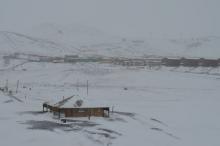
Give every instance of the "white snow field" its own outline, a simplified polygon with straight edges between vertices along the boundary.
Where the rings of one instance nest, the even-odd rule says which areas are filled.
[[[67,55],[114,57],[120,57],[139,58],[153,56],[172,57],[219,58],[220,51],[219,46],[220,38],[212,36],[197,38],[166,39],[162,38],[132,39],[113,37],[92,28],[78,26],[68,27],[46,24],[35,28],[33,32],[25,34],[3,31],[0,32],[0,87],[3,88],[7,85],[11,94],[0,91],[0,145],[5,146],[47,146],[111,146],[204,146],[216,146],[220,145],[220,97],[220,68],[208,68],[202,67],[194,68],[180,67],[176,68],[170,67],[145,67],[141,68],[131,67],[124,67],[110,64],[92,63],[79,63],[71,64],[63,63],[29,62],[22,60],[11,59],[9,62],[3,59],[5,55],[12,55],[15,53],[49,56],[56,56],[60,57]],[[88,105],[109,106],[112,111],[109,118],[91,117],[91,119],[85,118],[68,118],[66,124],[51,113],[43,113],[42,104],[45,102],[56,102],[73,95],[77,98],[83,99]],[[89,83],[88,96],[86,87],[87,79]],[[16,88],[18,79],[19,83],[18,90]],[[74,104],[70,102],[70,106]]]
[[[5,86],[7,79],[9,90],[13,91],[12,96],[0,92],[0,137],[1,145],[16,145],[27,146],[50,145],[57,146],[61,145],[66,146],[96,146],[100,145],[127,146],[139,145],[158,146],[208,146],[206,145],[216,146],[220,144],[219,138],[220,132],[220,119],[219,115],[220,99],[220,84],[219,69],[215,69],[215,75],[204,73],[204,69],[199,69],[193,72],[183,72],[189,69],[180,68],[179,70],[172,68],[151,69],[146,68],[140,69],[93,63],[59,64],[53,63],[33,63],[29,62],[11,69],[2,65],[0,73],[1,78],[0,87]],[[51,113],[42,113],[42,103],[46,101],[61,101],[63,96],[68,97],[73,95],[80,97],[88,102],[99,105],[113,107],[114,112],[110,114],[110,118],[99,118],[93,117],[89,120],[88,118],[71,118],[67,120],[67,123],[63,123]],[[89,91],[87,96],[85,84],[89,79]],[[18,79],[20,82],[17,94],[16,91],[16,83]],[[14,64],[19,64],[22,62],[14,60]]]

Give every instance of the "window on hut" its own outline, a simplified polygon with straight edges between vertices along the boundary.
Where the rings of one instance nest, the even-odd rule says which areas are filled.
[[[78,112],[87,112],[87,110],[85,109],[79,109]]]

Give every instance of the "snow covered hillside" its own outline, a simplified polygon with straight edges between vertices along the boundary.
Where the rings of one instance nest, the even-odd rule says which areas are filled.
[[[64,45],[51,41],[34,37],[29,36],[18,33],[3,31],[1,31],[0,34],[0,53],[3,54],[10,54],[18,52],[23,53],[37,54],[44,55],[52,55],[65,54],[62,52],[69,53],[76,53],[74,52],[75,50],[74,49],[70,49]],[[68,52],[64,52],[67,50],[69,50]]]
[[[43,55],[56,55],[77,54],[81,56],[86,56],[97,55],[113,57],[142,57],[151,55],[154,56],[173,56],[194,57],[215,58],[219,58],[220,50],[220,37],[211,36],[196,38],[181,38],[177,39],[159,38],[147,38],[139,39],[123,38],[109,35],[105,33],[94,28],[78,25],[67,26],[63,26],[51,24],[43,24],[32,29],[31,31],[27,32],[28,35],[13,32],[1,31],[0,34],[0,52],[5,54],[14,52],[31,53],[35,53]]]

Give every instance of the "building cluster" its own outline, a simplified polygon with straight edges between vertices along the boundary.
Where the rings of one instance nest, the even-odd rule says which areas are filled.
[[[216,67],[220,66],[220,59],[216,59],[196,58],[183,58],[185,57],[179,58],[161,58],[157,57],[153,58],[124,58],[110,57],[92,56],[83,57],[76,55],[65,55],[64,57],[60,57],[46,56],[30,54],[18,53],[14,53],[14,54],[6,56],[4,56],[5,64],[6,62],[7,65],[11,58],[12,59],[21,59],[33,62],[42,62],[63,63],[67,63],[88,62],[95,62],[111,64],[126,66],[150,66],[148,67],[155,66],[165,66],[176,67],[180,66],[193,67],[200,67],[198,66],[207,67]]]
[[[148,59],[116,59],[112,62],[117,65],[128,66],[160,66],[177,67],[181,66],[188,67],[200,67],[198,66],[205,67],[216,67],[220,66],[220,59],[216,59],[194,58],[158,58],[152,59],[146,58]]]
[[[176,67],[180,66],[193,67],[200,67],[198,66],[205,67],[216,67],[220,66],[220,59],[204,59],[206,58],[192,59],[182,58],[178,59],[164,58],[162,59],[161,60],[161,64],[165,66],[172,66]]]

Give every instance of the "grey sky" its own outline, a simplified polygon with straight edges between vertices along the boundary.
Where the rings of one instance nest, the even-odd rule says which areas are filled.
[[[155,36],[165,36],[170,37],[191,36],[220,35],[220,1],[218,0],[0,0],[0,30],[23,31],[24,29],[33,27],[43,23],[69,24],[74,23],[85,24],[89,26],[92,26],[105,31],[109,33],[124,36],[134,36],[147,37],[151,34]]]

